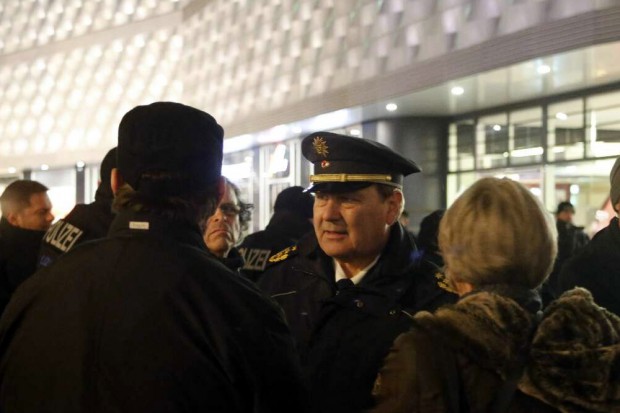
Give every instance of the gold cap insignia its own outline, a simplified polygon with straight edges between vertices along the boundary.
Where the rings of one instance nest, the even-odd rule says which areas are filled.
[[[323,157],[327,157],[328,153],[328,147],[326,141],[321,137],[315,137],[313,140],[313,146],[317,154],[323,156]]]
[[[286,248],[285,249],[281,251],[270,257],[268,261],[272,263],[279,262],[287,259],[288,258],[290,253],[295,251],[297,250],[297,246],[294,246]]]

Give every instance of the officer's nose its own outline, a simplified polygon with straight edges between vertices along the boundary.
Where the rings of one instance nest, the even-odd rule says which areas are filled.
[[[340,204],[332,198],[328,198],[328,199],[325,203],[321,208],[322,208],[321,214],[324,220],[328,221],[332,221],[339,220],[341,216],[340,211]]]

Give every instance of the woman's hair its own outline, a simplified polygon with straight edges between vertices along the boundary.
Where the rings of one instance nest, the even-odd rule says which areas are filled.
[[[446,266],[446,275],[452,281],[466,282],[476,286],[488,284],[510,284],[533,288],[539,286],[549,275],[557,252],[556,229],[551,216],[546,212],[538,199],[523,185],[508,179],[484,178],[476,182],[461,195],[446,212],[440,224],[439,244]]]

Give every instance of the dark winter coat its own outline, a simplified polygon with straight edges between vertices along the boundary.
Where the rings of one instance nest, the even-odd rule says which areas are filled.
[[[456,297],[439,287],[433,275],[417,273],[414,260],[415,246],[401,225],[393,225],[388,243],[377,264],[369,271],[358,285],[337,292],[332,258],[328,257],[319,247],[314,232],[303,238],[297,246],[273,256],[270,261],[282,261],[267,270],[259,280],[259,286],[271,295],[284,309],[291,329],[297,341],[310,389],[312,411],[324,413],[333,412],[359,412],[372,406],[371,388],[381,363],[395,337],[410,327],[410,314],[422,309],[434,309],[447,302],[453,301]]]
[[[583,227],[578,227],[569,222],[565,222],[560,220],[556,220],[556,227],[558,234],[558,247],[557,254],[552,271],[542,288],[542,293],[545,306],[552,300],[558,297],[564,291],[559,284],[559,274],[565,262],[581,250],[590,240],[583,230]]]
[[[114,218],[112,210],[112,194],[98,189],[94,203],[87,204],[78,204],[72,210],[64,219],[61,219],[51,226],[43,238],[38,261],[38,267],[47,267],[56,261],[58,257],[81,243],[105,237]]]
[[[23,229],[12,225],[4,218],[0,218],[0,314],[1,314],[13,293],[18,286],[36,271],[37,260],[42,238],[45,233],[45,231]]]
[[[597,303],[620,316],[620,228],[617,216],[610,222],[609,226],[598,232],[583,250],[565,263],[559,276],[559,283],[560,291],[565,291],[578,285],[589,290]]]
[[[505,379],[511,375],[520,364],[525,366],[507,411],[511,413],[584,412],[620,412],[620,319],[606,310],[596,306],[587,290],[577,289],[567,293],[547,308],[537,328],[532,303],[524,294],[506,295],[504,291],[478,291],[464,296],[456,305],[442,307],[434,315],[424,311],[415,316],[415,325],[412,330],[398,337],[375,384],[374,393],[378,403],[372,413],[440,413],[448,412],[447,381],[442,373],[442,360],[447,359],[445,351],[452,352],[457,383],[460,388],[460,411],[487,412]]]
[[[308,219],[303,217],[299,214],[286,210],[280,210],[275,212],[266,228],[265,229],[246,236],[238,248],[244,259],[245,263],[242,269],[242,274],[246,276],[256,282],[265,269],[268,262],[268,258],[274,254],[298,242],[301,237],[313,230],[312,224]]]
[[[0,323],[0,411],[9,412],[284,412],[303,411],[299,368],[290,334],[279,309],[252,284],[228,270],[208,253],[198,226],[149,215],[124,212],[115,217],[108,238],[84,244],[63,256],[52,266],[39,271],[16,292]]]

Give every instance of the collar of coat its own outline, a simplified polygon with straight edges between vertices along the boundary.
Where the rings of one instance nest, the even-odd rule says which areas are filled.
[[[174,240],[181,243],[193,245],[202,249],[207,249],[201,234],[199,226],[186,221],[178,220],[173,220],[156,214],[150,213],[137,212],[126,210],[117,213],[111,225],[108,233],[108,237],[114,237],[118,236],[129,237],[154,237]]]

